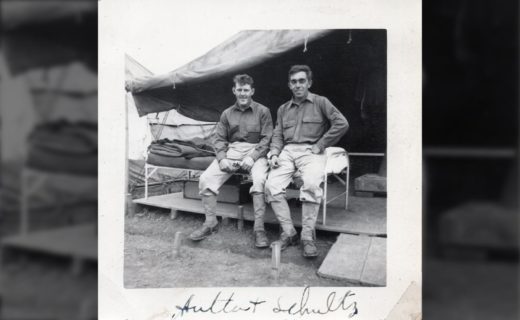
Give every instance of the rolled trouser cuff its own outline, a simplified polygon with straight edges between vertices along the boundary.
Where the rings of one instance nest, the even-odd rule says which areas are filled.
[[[304,189],[304,187],[303,186],[300,190],[300,198],[299,196],[300,201],[305,202],[317,204],[319,205],[321,203],[323,196],[323,192],[321,188],[320,187],[316,188],[309,189]]]
[[[199,195],[202,197],[207,196],[215,196],[219,193],[218,192],[214,192],[214,191],[208,188],[204,188],[199,191]]]

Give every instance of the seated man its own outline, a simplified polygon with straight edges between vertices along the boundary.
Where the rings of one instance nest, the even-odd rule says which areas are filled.
[[[216,135],[214,143],[216,154],[216,158],[199,178],[199,191],[201,195],[206,217],[203,226],[191,233],[190,238],[195,241],[201,240],[216,232],[218,222],[216,217],[217,195],[221,186],[231,177],[232,173],[241,170],[250,172],[253,182],[250,192],[253,198],[255,243],[255,247],[268,247],[268,242],[264,228],[265,201],[264,188],[268,170],[268,166],[266,157],[273,130],[272,117],[268,108],[252,100],[254,92],[253,79],[249,76],[244,74],[235,76],[232,91],[236,97],[236,103],[225,110],[222,114],[216,128]]]
[[[309,92],[312,82],[312,71],[307,65],[295,65],[289,69],[289,87],[293,95],[292,99],[279,107],[277,114],[277,122],[273,135],[271,145],[271,169],[266,184],[266,196],[283,230],[280,240],[282,250],[288,246],[296,243],[297,234],[292,221],[288,204],[285,198],[285,190],[296,172],[300,172],[303,184],[300,190],[300,199],[302,203],[302,227],[301,238],[303,246],[303,255],[308,258],[316,257],[318,253],[314,241],[314,231],[323,191],[320,186],[324,179],[325,168],[326,164],[325,148],[335,145],[348,129],[348,122],[338,109],[326,98]]]

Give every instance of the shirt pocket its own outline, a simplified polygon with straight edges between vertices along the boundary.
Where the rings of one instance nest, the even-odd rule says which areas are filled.
[[[240,135],[239,134],[240,129],[239,125],[230,125],[228,135],[228,139],[230,139],[230,140]]]
[[[294,137],[294,134],[296,126],[296,121],[294,120],[286,120],[288,121],[283,121],[283,130],[284,140],[291,139]]]
[[[312,140],[319,140],[324,133],[325,125],[324,119],[320,117],[314,116],[304,116],[302,120],[302,126],[301,131],[302,138]]]
[[[260,139],[260,132],[261,132],[259,124],[248,124],[250,125],[246,125],[245,128],[247,132],[245,133],[246,139],[247,142],[252,143],[258,143]]]

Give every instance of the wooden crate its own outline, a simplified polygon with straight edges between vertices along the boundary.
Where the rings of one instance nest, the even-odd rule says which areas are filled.
[[[358,192],[387,193],[387,188],[386,177],[380,176],[376,174],[366,174],[355,179],[355,190]]]
[[[241,204],[248,203],[252,201],[249,190],[253,183],[246,181],[242,181],[232,178],[222,186],[217,197],[217,202],[236,204]],[[201,199],[201,196],[199,194],[198,180],[189,180],[184,182],[183,194],[184,198],[189,199]]]

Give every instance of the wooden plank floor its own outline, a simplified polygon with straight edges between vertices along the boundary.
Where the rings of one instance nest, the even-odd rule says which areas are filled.
[[[386,238],[373,237],[369,236],[361,236],[346,234],[341,234],[338,238],[336,242],[332,247],[318,270],[318,275],[327,278],[339,280],[346,280],[364,286],[386,286]]]
[[[21,235],[9,237],[2,240],[2,248],[6,248],[26,250],[55,255],[64,256],[97,261],[97,236],[96,229],[94,224],[87,224],[42,231],[32,232],[26,235]]]
[[[327,208],[327,221],[326,225],[322,225],[322,213],[318,217],[316,229],[336,232],[371,235],[386,235],[386,198],[377,198],[349,197],[349,209],[330,207]],[[195,213],[205,214],[200,200],[188,199],[184,199],[181,192],[133,200],[134,203],[144,205]],[[218,203],[217,211],[217,215],[224,217],[236,218],[238,206],[234,204]],[[297,208],[293,207],[291,211],[294,224],[301,227],[301,208]],[[244,204],[244,220],[253,221],[253,211],[252,204]],[[269,206],[268,205],[265,218],[266,223],[278,224],[278,222]]]

